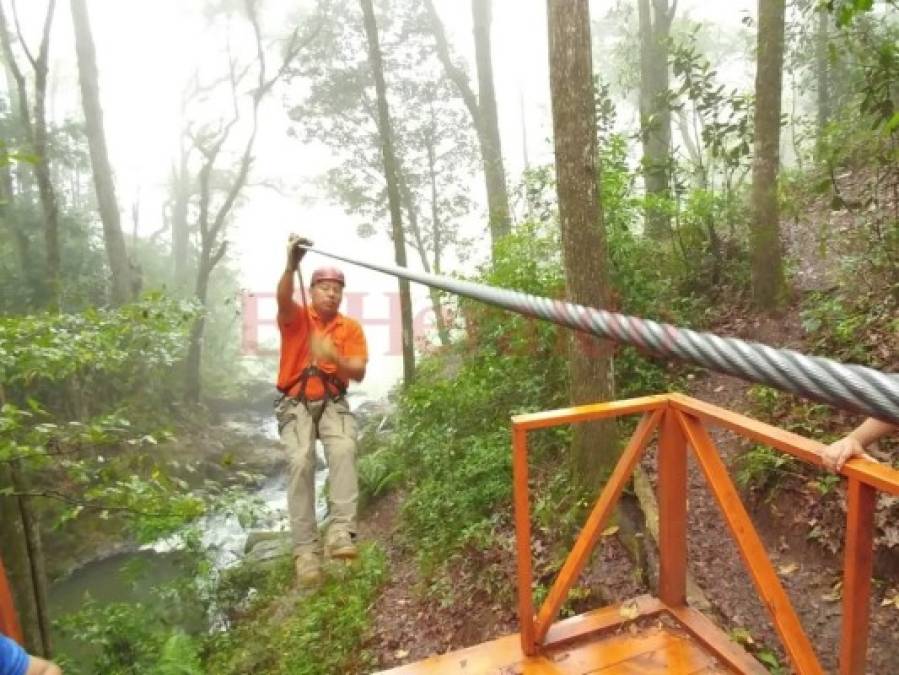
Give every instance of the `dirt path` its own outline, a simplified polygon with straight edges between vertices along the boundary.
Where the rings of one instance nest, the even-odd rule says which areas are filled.
[[[461,645],[456,636],[463,624],[452,612],[437,611],[422,594],[422,584],[415,559],[397,543],[396,536],[399,512],[403,494],[392,494],[377,502],[361,524],[361,534],[364,538],[378,541],[387,552],[390,568],[390,578],[372,609],[373,625],[365,645],[376,654],[379,669],[416,661]]]
[[[515,574],[514,531],[509,527],[495,534],[496,547],[478,554],[501,586],[494,595],[484,592],[483,579],[477,579],[477,564],[463,563],[453,573],[451,594],[431,593],[430,580],[422,578],[413,555],[397,543],[396,532],[402,495],[393,494],[378,502],[360,523],[362,537],[378,541],[387,551],[392,573],[372,611],[373,624],[365,646],[376,655],[378,669],[385,669],[482,642],[519,631],[515,600]],[[626,552],[615,537],[607,537],[578,585],[580,600],[573,604],[573,612],[579,612],[612,602],[631,598],[648,591],[639,582]],[[534,534],[535,578],[541,579],[541,568],[551,566],[549,552],[555,545],[542,538],[545,534],[537,530]]]

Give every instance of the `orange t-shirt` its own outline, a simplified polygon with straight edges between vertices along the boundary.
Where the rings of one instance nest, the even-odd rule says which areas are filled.
[[[282,389],[298,378],[303,369],[311,364],[312,358],[310,351],[310,325],[315,334],[323,337],[327,336],[334,344],[339,354],[345,358],[361,358],[367,360],[367,347],[363,331],[359,323],[353,319],[338,313],[327,325],[311,306],[306,313],[301,306],[295,304],[293,314],[287,321],[277,320],[281,338],[280,364],[277,384],[278,388]],[[325,391],[320,377],[310,377],[307,381],[305,396],[310,400],[324,399]],[[315,364],[320,370],[333,374],[337,374],[337,364],[331,361],[320,361]],[[288,393],[293,397],[299,394],[300,384],[296,383]],[[348,381],[341,377],[343,384],[348,386]]]

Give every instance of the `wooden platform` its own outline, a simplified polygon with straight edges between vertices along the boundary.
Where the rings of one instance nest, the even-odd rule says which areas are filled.
[[[643,596],[631,602],[606,608],[559,622],[550,631],[547,644],[538,656],[527,658],[522,652],[520,635],[516,634],[386,671],[381,675],[447,675],[451,674],[504,675],[581,675],[588,673],[607,675],[673,673],[679,674],[746,673],[761,675],[768,673],[760,664],[699,613],[687,608],[671,610],[654,598]]]

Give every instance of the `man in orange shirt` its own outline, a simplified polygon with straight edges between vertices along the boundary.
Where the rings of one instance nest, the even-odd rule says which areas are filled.
[[[290,461],[288,503],[297,578],[301,585],[313,585],[321,579],[321,549],[315,511],[315,440],[322,439],[329,468],[329,525],[325,538],[325,553],[332,558],[353,558],[358,554],[355,543],[358,488],[356,468],[356,425],[345,396],[349,380],[360,381],[364,378],[367,360],[366,342],[360,324],[338,312],[345,282],[343,273],[335,268],[320,268],[313,273],[309,289],[310,306],[300,306],[294,300],[294,275],[305,252],[301,246],[312,243],[291,234],[288,240],[287,265],[277,287],[278,317],[281,345],[278,388],[284,395],[276,407],[280,437],[288,449]]]

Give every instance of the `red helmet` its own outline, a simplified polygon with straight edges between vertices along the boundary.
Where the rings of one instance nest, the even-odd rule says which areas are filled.
[[[310,287],[321,281],[327,280],[336,282],[345,287],[345,280],[343,272],[339,269],[335,267],[322,267],[314,271],[311,278]]]

